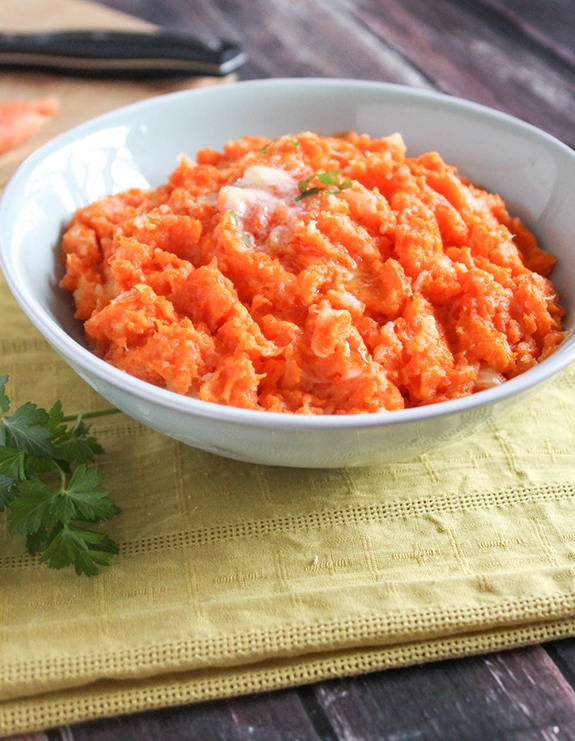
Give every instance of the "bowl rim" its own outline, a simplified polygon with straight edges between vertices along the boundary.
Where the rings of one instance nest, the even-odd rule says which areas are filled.
[[[495,387],[452,400],[400,410],[342,415],[305,415],[245,409],[201,400],[161,388],[118,369],[96,356],[70,336],[57,322],[50,318],[20,283],[15,266],[11,260],[11,241],[4,232],[4,217],[14,193],[43,159],[64,146],[72,144],[81,136],[97,131],[127,113],[160,106],[169,100],[233,94],[247,88],[308,87],[368,89],[398,99],[412,98],[437,103],[439,108],[468,112],[504,128],[522,132],[557,150],[571,160],[575,170],[575,152],[553,136],[518,118],[489,107],[444,93],[385,82],[330,78],[275,78],[238,82],[180,91],[152,97],[113,110],[91,119],[58,135],[27,157],[7,183],[0,201],[0,266],[10,289],[24,312],[48,342],[68,360],[99,379],[143,400],[178,412],[188,412],[192,416],[235,424],[266,428],[278,427],[295,430],[314,429],[344,430],[387,426],[447,416],[477,409],[525,392],[545,381],[575,360],[575,343],[572,330],[553,354],[524,373]]]

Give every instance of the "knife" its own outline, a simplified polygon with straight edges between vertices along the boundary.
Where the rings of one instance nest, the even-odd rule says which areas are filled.
[[[245,62],[247,57],[238,44],[230,41],[205,42],[182,33],[161,30],[154,32],[130,32],[106,30],[76,30],[30,33],[0,33],[0,67],[31,68],[70,73],[76,75],[106,77],[129,76],[154,76],[174,74],[222,76],[236,70]]]

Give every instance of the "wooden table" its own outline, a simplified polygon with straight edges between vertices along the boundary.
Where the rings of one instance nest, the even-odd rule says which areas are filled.
[[[569,0],[251,0],[105,0],[108,5],[165,26],[188,30],[206,39],[223,36],[240,40],[250,57],[239,78],[322,76],[388,81],[443,91],[489,105],[527,120],[573,146],[575,142],[575,1]],[[222,739],[263,741],[408,740],[466,741],[474,739],[523,741],[575,739],[575,638],[541,646],[321,683],[308,687],[92,722],[25,737],[37,741],[165,741]]]

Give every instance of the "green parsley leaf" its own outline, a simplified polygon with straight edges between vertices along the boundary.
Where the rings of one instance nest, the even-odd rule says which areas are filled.
[[[34,556],[39,553],[48,536],[47,530],[42,525],[37,532],[27,534],[26,539],[26,547],[30,555]]]
[[[21,406],[9,417],[3,417],[0,423],[3,429],[4,439],[0,435],[0,445],[26,451],[36,457],[52,458],[55,450],[50,442],[51,433],[47,426],[49,422],[49,414],[43,409],[39,409],[34,403],[28,402]]]
[[[302,200],[307,197],[315,195],[323,191],[324,189],[320,187],[314,187],[303,192],[297,197],[295,199],[296,203]]]
[[[336,185],[340,182],[342,173],[341,170],[331,170],[324,173],[318,173],[317,177],[319,181],[327,185]]]
[[[103,473],[93,468],[88,469],[84,464],[80,464],[76,468],[66,488],[61,491],[61,496],[66,496],[73,502],[75,509],[75,519],[81,518],[93,522],[110,519],[120,512],[119,508],[109,499],[109,490],[102,486],[105,478]]]
[[[8,529],[11,534],[21,534],[36,533],[42,526],[51,527],[55,522],[51,512],[56,493],[45,484],[37,478],[21,482],[16,485],[18,496],[10,503],[11,511],[8,517]]]
[[[106,535],[72,525],[57,525],[48,535],[48,544],[40,560],[48,563],[51,568],[59,569],[73,565],[78,576],[83,573],[90,576],[96,575],[100,572],[97,567],[110,565],[114,556],[118,551],[117,547]]]
[[[12,478],[3,474],[0,474],[0,512],[16,498],[17,492],[15,486],[15,480]]]
[[[350,177],[346,177],[344,181],[341,181],[342,171],[336,169],[325,172],[316,173],[309,177],[303,180],[298,182],[298,188],[300,195],[294,199],[296,202],[310,196],[315,195],[321,192],[325,192],[328,194],[339,194],[343,190],[352,187],[352,181]],[[315,177],[324,185],[331,186],[336,186],[332,189],[319,187],[308,188],[310,184]]]
[[[66,462],[70,464],[75,461],[77,463],[87,463],[92,461],[96,455],[102,454],[103,450],[94,437],[88,435],[90,427],[82,422],[82,415],[79,415],[74,425],[70,430],[66,431],[54,442],[55,454],[55,458]]]
[[[315,173],[310,176],[304,180],[298,181],[298,190],[301,196],[308,191],[309,186],[311,182],[316,176]]]
[[[64,418],[61,401],[57,400],[52,407],[49,412],[48,428],[54,440],[66,432],[66,426],[64,423]]]
[[[6,447],[0,446],[0,474],[7,476],[14,480],[22,480],[25,476],[24,464],[25,458],[25,451],[21,451]]]
[[[148,221],[153,222],[158,222],[160,221],[159,217],[156,217],[152,216],[146,212],[142,212],[144,213],[142,214]]]
[[[65,418],[60,400],[52,406],[49,413],[30,402],[21,406],[10,416],[5,416],[11,405],[4,389],[9,376],[0,376],[0,511],[8,507],[8,531],[12,534],[25,535],[27,551],[32,555],[41,554],[41,560],[56,568],[72,564],[78,574],[98,574],[98,566],[109,565],[118,549],[115,543],[105,535],[79,526],[75,522],[98,522],[109,519],[119,513],[119,509],[109,498],[109,491],[103,486],[104,473],[85,465],[103,452],[80,415]],[[94,417],[117,413],[116,408],[89,413],[85,416]],[[53,482],[59,478],[59,486]]]
[[[26,454],[25,461],[25,478],[28,479],[39,476],[46,473],[56,471],[58,467],[55,460],[44,458],[34,458]],[[60,463],[64,464],[61,467],[67,466],[64,461]]]
[[[293,145],[295,148],[299,148],[300,146],[299,140],[295,137],[293,135],[289,135],[290,140]]]
[[[239,223],[239,218],[236,212],[232,210],[228,212],[236,225]]]
[[[5,387],[9,379],[9,375],[0,376],[0,412],[5,413],[9,411],[10,407],[10,401],[8,397],[5,392]]]
[[[96,469],[88,469],[82,463],[74,471],[68,485],[63,482],[59,491],[55,491],[37,478],[17,484],[18,498],[11,503],[12,511],[8,518],[8,529],[13,534],[27,534],[37,532],[41,526],[50,529],[58,523],[66,525],[77,519],[93,522],[109,519],[119,513],[119,509],[108,497],[109,491],[100,485],[104,482],[104,475]]]

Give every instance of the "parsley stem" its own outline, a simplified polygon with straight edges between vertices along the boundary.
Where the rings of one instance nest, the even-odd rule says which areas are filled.
[[[107,409],[84,413],[81,415],[83,420],[88,419],[100,417],[121,413],[121,410],[116,408],[111,408]],[[64,422],[76,421],[80,414],[72,415],[65,416],[61,419]]]
[[[64,472],[58,463],[55,463],[56,467],[60,475],[61,483],[61,487],[60,492],[64,491],[66,487],[66,476]]]

